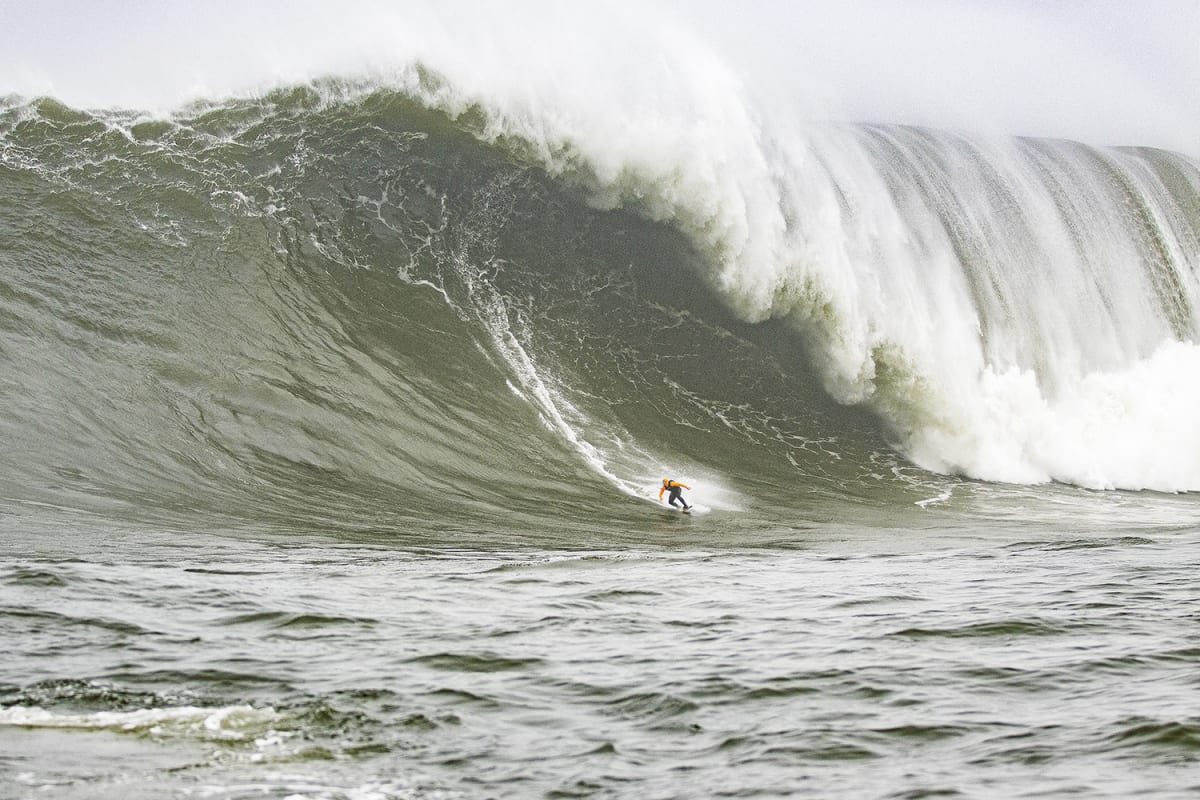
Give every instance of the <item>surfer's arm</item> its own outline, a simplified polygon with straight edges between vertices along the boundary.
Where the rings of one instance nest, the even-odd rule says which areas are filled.
[[[665,487],[661,487],[658,493],[658,499],[661,500],[663,495],[664,490],[665,492]]]
[[[690,486],[677,482],[675,484],[685,489],[689,489],[690,491]]]

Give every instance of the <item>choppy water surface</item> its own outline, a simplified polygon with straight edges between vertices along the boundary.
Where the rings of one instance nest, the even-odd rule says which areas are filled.
[[[0,671],[0,762],[7,797],[415,798],[432,797],[1034,797],[1188,797],[1200,787],[1200,721],[1195,704],[1200,637],[1194,592],[1200,542],[1193,531],[1164,530],[1145,535],[1064,533],[982,540],[942,534],[836,532],[796,538],[790,548],[745,549],[717,542],[719,523],[701,530],[711,546],[695,547],[686,524],[647,532],[642,546],[583,552],[521,549],[403,551],[384,546],[252,537],[113,532],[105,537],[32,536],[4,552],[2,636],[10,646]]]

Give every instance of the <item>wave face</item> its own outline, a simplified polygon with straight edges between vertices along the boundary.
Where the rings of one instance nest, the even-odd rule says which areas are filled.
[[[358,528],[552,515],[634,515],[665,473],[702,484],[711,508],[773,507],[790,516],[818,496],[868,506],[923,499],[956,474],[991,481],[1179,491],[1200,488],[1200,424],[1186,403],[1200,384],[1197,320],[1200,167],[1188,157],[1155,150],[1102,149],[1056,140],[987,140],[913,127],[793,124],[720,103],[690,122],[645,129],[476,95],[421,67],[382,84],[327,82],[190,107],[166,118],[73,110],[52,100],[8,100],[0,111],[0,343],[6,483],[15,502],[169,518],[192,515]]]
[[[1060,482],[1096,488],[1190,490],[1200,478],[1200,432],[1184,406],[1200,374],[1196,340],[1196,269],[1200,254],[1200,170],[1195,159],[1159,150],[1091,147],[1069,141],[985,137],[900,126],[814,126],[754,104],[737,81],[712,81],[709,71],[701,83],[680,90],[694,102],[602,120],[583,107],[548,114],[545,98],[500,103],[479,127],[481,137],[500,142],[515,138],[552,173],[583,187],[600,207],[631,209],[681,230],[700,255],[702,277],[739,319],[752,323],[781,318],[800,334],[825,390],[839,402],[864,406],[879,415],[893,444],[917,465],[939,472],[1014,483]],[[460,115],[493,108],[486,99],[419,76],[408,87],[427,101]]]

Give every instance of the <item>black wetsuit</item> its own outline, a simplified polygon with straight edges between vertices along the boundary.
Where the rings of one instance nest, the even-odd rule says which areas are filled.
[[[669,496],[668,501],[669,505],[675,506],[678,499],[681,504],[683,509],[691,508],[683,499],[681,495],[682,491],[681,487],[677,485],[672,485],[668,487]]]

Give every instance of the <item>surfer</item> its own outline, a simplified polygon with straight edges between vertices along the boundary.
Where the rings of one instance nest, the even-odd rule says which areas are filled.
[[[688,510],[692,507],[682,498],[682,489],[691,489],[687,485],[667,478],[663,478],[662,486],[659,492],[658,497],[660,502],[664,491],[669,492],[668,503],[674,507],[678,499],[684,511]]]

